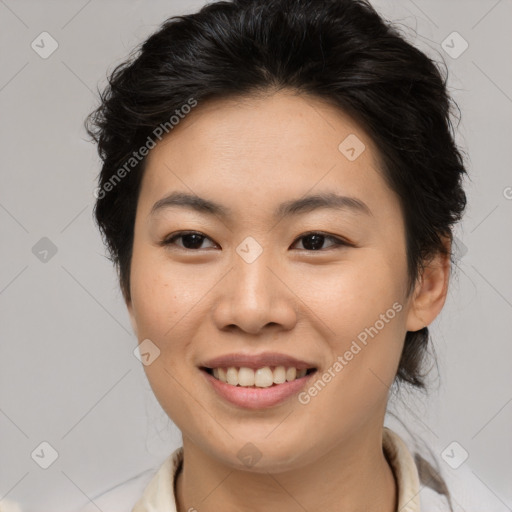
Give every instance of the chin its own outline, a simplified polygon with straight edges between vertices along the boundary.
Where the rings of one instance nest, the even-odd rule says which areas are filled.
[[[307,464],[309,457],[304,452],[305,439],[299,439],[295,442],[287,435],[285,445],[276,431],[274,439],[266,439],[262,436],[242,436],[230,441],[228,446],[221,450],[216,446],[209,450],[211,455],[221,460],[228,466],[234,469],[256,473],[280,473],[296,469]],[[318,454],[318,447],[310,446],[307,454]],[[269,430],[263,435],[268,435]]]

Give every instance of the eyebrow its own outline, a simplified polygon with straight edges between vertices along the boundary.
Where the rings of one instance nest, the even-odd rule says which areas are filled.
[[[370,208],[362,201],[358,198],[340,195],[330,192],[330,193],[325,192],[307,196],[281,203],[276,209],[274,213],[274,218],[279,218],[307,213],[319,209],[324,209],[347,210],[356,213],[362,213],[368,215],[372,215]],[[157,201],[153,206],[150,213],[151,216],[167,208],[178,207],[186,208],[195,211],[225,218],[234,217],[234,214],[230,208],[199,196],[182,192],[174,192]]]

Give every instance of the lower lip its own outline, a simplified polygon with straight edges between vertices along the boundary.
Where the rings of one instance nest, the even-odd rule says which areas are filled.
[[[204,370],[200,370],[207,380],[218,394],[227,401],[237,406],[249,409],[260,409],[274,406],[283,402],[292,396],[297,394],[304,388],[316,371],[298,379],[265,388],[255,388],[230,385],[217,379]]]

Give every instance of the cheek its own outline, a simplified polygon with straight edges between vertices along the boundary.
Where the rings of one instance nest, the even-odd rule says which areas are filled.
[[[405,309],[404,282],[407,276],[401,265],[401,258],[391,262],[376,251],[360,250],[356,256],[337,265],[300,273],[294,277],[295,283],[293,287],[311,313],[308,315],[312,319],[316,317],[321,320],[326,337],[332,340],[338,340],[342,347],[347,338],[354,338],[366,328],[371,326],[397,302]],[[393,320],[385,325],[388,332],[392,325],[400,330],[403,316],[393,314],[397,311],[392,310]]]
[[[163,342],[166,338],[172,338],[173,331],[176,325],[181,326],[186,323],[188,314],[199,302],[205,290],[205,282],[200,279],[195,279],[186,268],[172,268],[168,259],[163,251],[155,251],[150,248],[134,248],[131,272],[131,290],[133,309],[139,332],[139,337],[143,336]]]
[[[406,273],[403,266],[406,257],[393,259],[383,257],[381,252],[368,250],[360,253],[360,257],[339,266],[337,270],[326,270],[324,274],[316,274],[314,279],[305,278],[300,292],[304,301],[321,320],[321,324],[330,352],[326,367],[331,367],[338,361],[336,368],[330,368],[336,377],[325,376],[331,380],[317,403],[323,403],[318,412],[329,403],[342,404],[345,412],[360,410],[364,417],[364,409],[370,414],[376,403],[384,399],[395,376],[405,337],[405,297],[402,291]]]
[[[194,415],[194,400],[190,400],[190,394],[184,389],[191,351],[191,334],[194,327],[194,309],[204,292],[204,285],[198,279],[189,279],[189,274],[170,269],[169,262],[150,249],[134,247],[131,274],[131,283],[132,305],[140,341],[150,339],[159,349],[159,355],[149,364],[144,366],[144,370],[156,398],[169,416],[179,427],[188,430],[187,426]]]
[[[399,292],[400,286],[381,272],[360,272],[353,269],[337,281],[331,278],[329,290],[322,305],[318,294],[316,305],[311,308],[319,311],[323,322],[329,326],[326,337],[330,354],[325,366],[303,396],[301,403],[307,403],[305,411],[313,417],[321,417],[328,414],[332,421],[327,423],[325,435],[326,439],[335,439],[345,428],[362,429],[370,422],[375,420],[376,411],[384,412],[390,388],[396,374],[405,336],[404,306]]]

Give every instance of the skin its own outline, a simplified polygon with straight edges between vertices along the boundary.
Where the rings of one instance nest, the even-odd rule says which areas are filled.
[[[382,432],[389,391],[396,374],[406,332],[419,330],[434,320],[445,302],[450,262],[440,254],[433,259],[408,296],[404,222],[398,198],[386,184],[379,169],[378,152],[365,132],[342,112],[320,100],[285,90],[264,95],[211,101],[199,105],[150,152],[137,206],[128,310],[139,341],[149,339],[160,348],[160,356],[144,369],[158,401],[183,434],[184,466],[176,485],[178,510],[219,511],[360,511],[391,512],[396,510],[396,483],[382,450]],[[403,308],[306,406],[293,397],[282,404],[262,410],[243,409],[222,401],[203,377],[197,366],[209,358],[235,352],[254,354],[273,350],[315,363],[320,375],[347,351],[359,333],[376,322],[396,302]],[[320,192],[334,192],[364,201],[371,214],[348,209],[320,209],[275,221],[273,211],[281,202]],[[231,208],[234,216],[225,218],[175,206],[150,214],[155,203],[175,190],[191,193]],[[349,161],[337,148],[349,134],[355,134],[367,147],[355,161]],[[199,249],[185,249],[183,237],[166,246],[161,244],[173,232],[193,230],[205,236]],[[313,251],[302,236],[309,231],[318,231],[349,241],[351,245],[336,245],[327,237],[319,250]],[[249,264],[235,250],[248,235],[257,240],[264,252]],[[247,468],[236,454],[248,441],[254,444],[262,455],[257,464]]]

